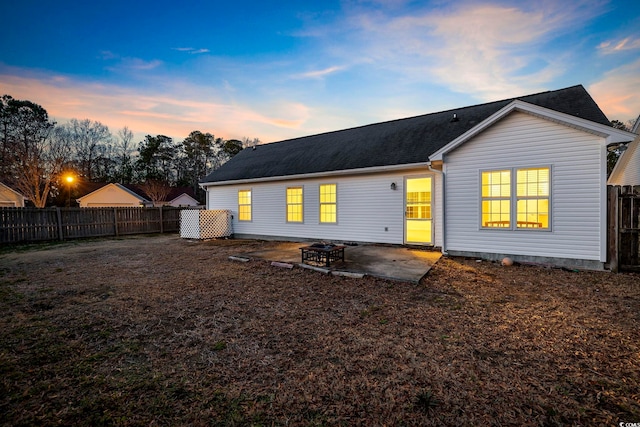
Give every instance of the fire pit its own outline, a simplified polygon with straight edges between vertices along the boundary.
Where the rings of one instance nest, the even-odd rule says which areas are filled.
[[[330,267],[330,263],[334,261],[344,261],[344,250],[345,246],[341,246],[332,244],[320,243],[314,243],[314,244],[300,248],[301,251],[302,263],[309,262],[321,263],[327,267]]]

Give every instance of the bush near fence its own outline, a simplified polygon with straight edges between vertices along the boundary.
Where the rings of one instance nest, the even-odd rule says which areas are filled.
[[[163,233],[180,231],[180,211],[186,208],[166,207],[157,207],[151,208],[105,207],[101,208],[0,208],[0,243],[21,243],[56,240],[152,233]]]

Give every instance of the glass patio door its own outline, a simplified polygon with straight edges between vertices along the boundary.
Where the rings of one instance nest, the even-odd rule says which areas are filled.
[[[432,177],[422,177],[418,178],[405,178],[405,244],[416,244],[429,245],[433,243],[432,210]]]

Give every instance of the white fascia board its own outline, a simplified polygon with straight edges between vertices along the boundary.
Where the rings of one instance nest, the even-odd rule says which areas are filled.
[[[560,112],[535,105],[519,100],[515,100],[468,131],[452,141],[429,157],[431,161],[442,161],[444,155],[491,126],[509,114],[515,111],[526,113],[589,133],[599,136],[605,139],[607,145],[612,143],[627,142],[633,140],[635,136],[633,133],[625,131]]]
[[[326,177],[347,176],[376,173],[391,172],[402,170],[407,170],[423,168],[428,168],[430,162],[422,162],[420,163],[406,164],[375,167],[341,170],[303,174],[270,177],[247,179],[239,180],[199,183],[200,187],[206,190],[207,187],[229,185],[279,181],[292,180],[309,179]]]

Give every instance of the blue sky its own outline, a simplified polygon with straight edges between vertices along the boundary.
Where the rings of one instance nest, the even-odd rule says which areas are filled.
[[[119,1],[98,2],[21,0],[1,2],[0,93],[41,104],[55,121],[63,122],[71,118],[98,120],[115,132],[127,125],[140,141],[145,134],[163,134],[181,140],[195,129],[228,139],[248,137],[268,142],[471,105],[583,83],[610,119],[626,121],[640,115],[640,9],[635,1],[432,1],[413,2],[404,0],[303,2],[299,1]]]

